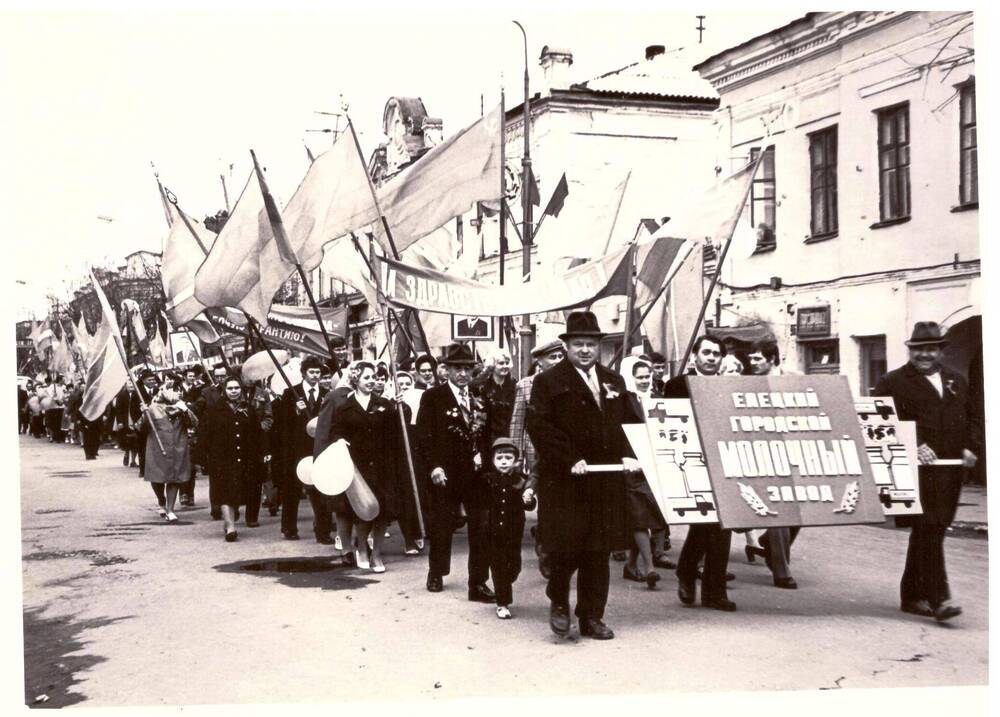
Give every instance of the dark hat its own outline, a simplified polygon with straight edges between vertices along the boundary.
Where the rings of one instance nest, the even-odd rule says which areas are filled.
[[[471,348],[463,344],[453,343],[446,347],[444,355],[439,363],[447,365],[474,365],[476,362],[472,352]]]
[[[511,438],[505,437],[499,437],[492,443],[492,452],[494,453],[500,449],[508,449],[513,451],[516,455],[520,455],[517,447]]]
[[[914,327],[910,340],[905,342],[907,346],[911,347],[925,345],[945,345],[950,342],[943,336],[940,325],[935,322],[917,322]]]
[[[347,344],[345,339],[340,336],[335,335],[331,337],[331,343],[334,348],[346,348]]]
[[[138,378],[139,381],[145,381],[145,379],[150,377],[157,378],[156,372],[149,368],[145,368],[139,371]]]
[[[570,313],[567,319],[565,332],[559,335],[560,339],[565,340],[574,336],[590,336],[598,339],[606,335],[600,330],[597,319],[593,312],[587,311],[578,311]]]
[[[551,341],[536,347],[531,352],[531,356],[534,358],[538,358],[544,356],[553,351],[558,349],[563,350],[564,346],[561,340],[553,340]]]

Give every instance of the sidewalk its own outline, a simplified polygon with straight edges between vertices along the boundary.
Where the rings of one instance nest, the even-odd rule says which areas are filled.
[[[963,486],[958,509],[952,527],[959,530],[971,530],[982,534],[985,538],[988,534],[988,510],[987,487],[978,485],[968,484]]]

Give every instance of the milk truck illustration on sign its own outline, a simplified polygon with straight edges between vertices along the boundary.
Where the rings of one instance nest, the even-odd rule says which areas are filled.
[[[891,516],[921,513],[917,476],[916,443],[915,424],[899,421],[893,401],[890,397],[855,397],[855,405],[866,445],[866,450],[885,515]]]
[[[704,455],[693,416],[690,401],[686,399],[659,399],[644,402],[646,425],[657,467],[657,476],[667,507],[667,521],[673,524],[708,523],[718,522],[715,499],[709,479]]]

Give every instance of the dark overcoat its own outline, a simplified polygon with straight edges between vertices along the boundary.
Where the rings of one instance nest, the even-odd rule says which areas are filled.
[[[210,475],[220,477],[233,474],[241,477],[258,464],[262,456],[261,417],[252,403],[243,402],[246,414],[235,412],[227,401],[215,401],[207,406],[200,425],[198,435],[205,448],[206,468]]]
[[[958,374],[944,367],[940,373],[944,390],[942,397],[927,378],[908,363],[884,375],[875,387],[873,396],[892,396],[900,420],[916,422],[917,444],[928,444],[940,459],[961,459],[963,447],[976,452],[975,430],[971,423],[970,391],[966,381]],[[924,512],[922,517],[905,517],[897,520],[898,525],[906,526],[919,523],[927,525],[949,525],[954,518],[958,504],[964,470],[960,467],[922,466],[918,469],[920,497]]]
[[[487,492],[483,483],[478,478],[473,458],[480,448],[472,426],[463,416],[462,410],[452,390],[450,382],[425,390],[422,396],[418,412],[415,434],[421,458],[419,462],[422,470],[428,477],[434,468],[442,467],[447,477],[446,490],[462,495],[467,507],[485,507]],[[483,456],[483,460],[489,460],[488,456]]]
[[[334,442],[342,438],[349,444],[348,449],[352,460],[378,500],[380,520],[387,522],[398,518],[402,505],[403,480],[406,468],[402,445],[401,428],[396,408],[389,400],[372,396],[366,411],[353,396],[335,408],[329,441]]]
[[[601,389],[601,406],[597,404],[585,381],[568,359],[564,360],[534,378],[526,420],[526,428],[536,449],[540,476],[538,484],[538,519],[540,543],[545,551],[604,551],[625,549],[629,543],[627,534],[624,479],[622,473],[598,473],[581,476],[572,475],[569,469],[582,458],[589,464],[615,464],[634,454],[622,430],[622,424],[640,422],[628,400],[623,378],[600,365],[594,366]]]
[[[503,384],[497,384],[491,375],[487,375],[487,380],[477,387],[476,393],[482,402],[485,413],[485,423],[480,436],[480,452],[485,457],[490,454],[493,442],[499,437],[510,437],[510,426],[516,391],[516,381],[508,375]]]
[[[318,416],[328,390],[320,385],[316,387],[317,400],[311,408],[306,398],[308,389],[304,383],[298,383],[284,391],[274,411],[274,438],[272,442],[272,453],[278,473],[285,480],[296,486],[297,477],[296,470],[299,461],[306,456],[312,456],[314,440],[306,431],[306,426],[311,419]],[[306,408],[300,412],[295,405],[300,399],[306,403]]]

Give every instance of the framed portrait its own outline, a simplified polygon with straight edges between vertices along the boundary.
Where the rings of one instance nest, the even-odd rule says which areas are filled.
[[[200,343],[197,337],[191,333],[183,332],[174,332],[169,335],[170,363],[174,366],[178,366],[198,363],[200,359]]]
[[[452,315],[452,341],[481,341],[492,342],[494,338],[494,317],[485,316]]]

